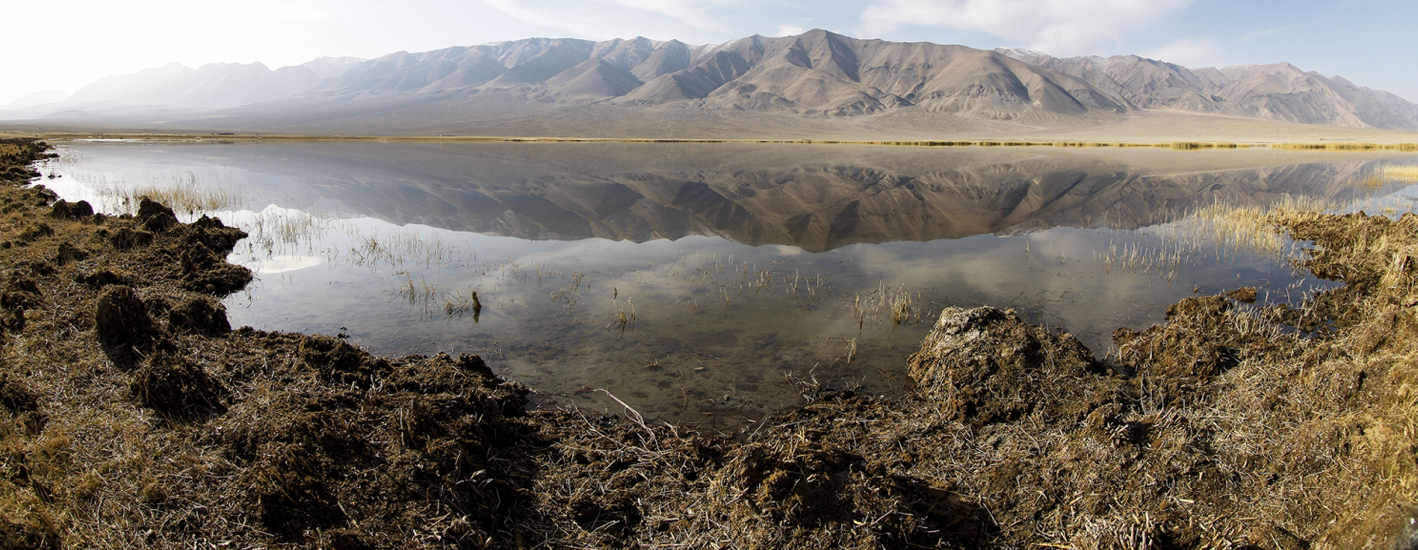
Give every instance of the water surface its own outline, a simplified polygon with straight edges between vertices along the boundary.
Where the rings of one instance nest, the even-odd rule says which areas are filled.
[[[1257,285],[1264,301],[1293,301],[1327,283],[1304,277],[1276,256],[1215,248],[1193,236],[1179,249],[1176,235],[1189,235],[1182,214],[1205,203],[1253,205],[1299,196],[1348,202],[1405,188],[1373,180],[1379,166],[1409,159],[1331,155],[1322,162],[1267,152],[1084,151],[1050,148],[925,149],[896,147],[710,144],[401,144],[379,143],[159,144],[78,143],[65,146],[45,182],[70,200],[87,199],[110,211],[122,211],[125,197],[145,188],[209,195],[216,215],[251,232],[230,258],[257,271],[257,282],[226,301],[233,325],[342,335],[378,354],[479,353],[500,373],[538,388],[545,398],[600,407],[619,407],[593,389],[606,389],[649,417],[732,429],[800,401],[813,384],[860,384],[866,392],[897,394],[908,384],[903,367],[942,307],[991,305],[1018,309],[1025,318],[1079,335],[1100,357],[1110,349],[1110,333],[1119,326],[1138,328],[1160,321],[1167,305],[1189,295]],[[474,291],[483,307],[475,316],[471,307]]]

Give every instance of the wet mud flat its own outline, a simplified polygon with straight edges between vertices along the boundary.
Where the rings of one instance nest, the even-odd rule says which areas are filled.
[[[136,216],[108,217],[32,186],[30,163],[48,154],[36,141],[0,141],[0,373],[0,547],[300,547],[325,548],[488,547],[1005,548],[1407,548],[1418,487],[1418,287],[1418,218],[1306,215],[1274,220],[1278,229],[1316,244],[1306,269],[1345,283],[1298,308],[1254,306],[1247,290],[1183,300],[1169,308],[1166,322],[1145,330],[1116,332],[1117,354],[1100,360],[1070,335],[1027,324],[1009,310],[947,308],[907,367],[917,389],[908,399],[889,400],[803,383],[804,404],[729,438],[648,421],[628,406],[620,416],[526,407],[531,389],[502,381],[476,355],[378,358],[336,337],[231,329],[219,300],[248,282],[252,274],[222,260],[243,234],[210,218],[183,225],[159,203],[145,203]]]

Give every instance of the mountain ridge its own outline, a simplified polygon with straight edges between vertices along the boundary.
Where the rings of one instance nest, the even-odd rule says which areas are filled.
[[[533,117],[538,111],[566,115],[596,104],[598,110],[581,118],[598,118],[603,111],[758,113],[803,118],[853,120],[895,113],[922,113],[931,117],[1037,126],[1105,123],[1151,109],[1341,127],[1418,130],[1418,106],[1389,93],[1358,86],[1341,77],[1328,77],[1284,63],[1196,69],[1134,55],[1058,58],[1042,52],[1005,48],[983,50],[957,45],[860,39],[818,29],[791,37],[750,36],[714,45],[696,45],[638,37],[597,42],[572,38],[533,38],[419,52],[395,52],[369,60],[321,58],[306,64],[272,70],[261,64],[210,64],[194,70],[174,64],[137,73],[103,78],[60,102],[9,113],[8,119],[59,117],[74,120],[159,112],[170,121],[216,113],[234,127],[329,125],[358,120],[371,127],[408,125],[408,118],[432,117],[422,125],[462,132],[482,121],[505,120],[511,110]]]
[[[1303,70],[1288,62],[1239,65],[1220,69],[1212,68],[1191,69],[1175,64],[1134,55],[1058,58],[1039,52],[999,48],[999,52],[1025,62],[1047,67],[1079,77],[1124,96],[1140,108],[1174,109],[1202,113],[1224,114],[1310,124],[1409,130],[1418,129],[1418,106],[1387,92],[1357,86],[1342,77],[1326,77],[1316,72]]]

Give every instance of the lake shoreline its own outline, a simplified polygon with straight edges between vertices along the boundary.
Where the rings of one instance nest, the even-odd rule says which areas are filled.
[[[1119,377],[1072,337],[1028,325],[1007,311],[948,309],[908,366],[918,395],[894,402],[801,381],[805,406],[766,419],[737,439],[648,422],[627,405],[623,415],[589,416],[574,410],[526,410],[529,389],[502,381],[476,356],[377,358],[336,337],[231,330],[218,300],[250,281],[250,272],[223,259],[243,233],[208,218],[184,225],[160,204],[145,205],[136,217],[107,217],[26,184],[38,175],[27,166],[47,154],[39,142],[10,139],[0,144],[3,212],[4,339],[0,378],[0,539],[6,547],[189,546],[194,542],[321,547],[731,546],[968,547],[1047,545],[1105,548],[1128,540],[1137,547],[1373,547],[1403,540],[1418,480],[1413,423],[1418,262],[1418,217],[1310,216],[1276,221],[1297,237],[1320,245],[1308,269],[1348,283],[1300,308],[1250,309],[1244,293],[1185,299],[1168,310],[1168,322],[1141,332],[1119,330],[1117,363],[1136,375]]]

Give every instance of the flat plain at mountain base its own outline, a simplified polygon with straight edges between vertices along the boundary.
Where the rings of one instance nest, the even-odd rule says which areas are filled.
[[[1298,215],[1273,221],[1299,239],[1317,243],[1306,269],[1347,283],[1295,309],[1248,305],[1245,292],[1188,298],[1170,307],[1166,322],[1143,331],[1118,331],[1119,354],[1101,362],[1071,336],[1025,324],[1009,311],[947,308],[908,366],[918,388],[915,397],[894,402],[804,383],[805,404],[733,437],[693,433],[638,418],[524,408],[529,389],[503,382],[476,356],[377,358],[336,337],[230,330],[218,299],[249,281],[250,273],[221,259],[242,234],[211,219],[180,225],[162,205],[147,204],[136,217],[107,217],[25,185],[34,175],[26,165],[46,153],[33,141],[0,142],[0,204],[0,326],[0,547],[562,547],[1329,548],[1409,548],[1418,474],[1414,387],[1418,387],[1418,217]]]

